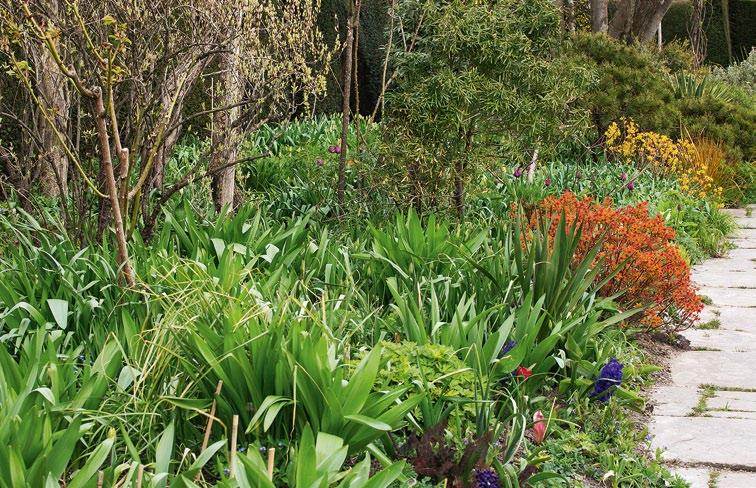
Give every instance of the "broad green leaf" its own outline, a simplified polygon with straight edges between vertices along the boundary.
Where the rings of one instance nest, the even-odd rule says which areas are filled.
[[[88,458],[86,463],[76,474],[68,485],[68,488],[82,488],[88,485],[109,455],[115,440],[114,438],[108,438],[99,445]]]
[[[68,301],[64,300],[56,299],[48,299],[47,302],[48,306],[50,309],[57,324],[60,328],[65,330],[67,327],[67,320],[69,305]]]
[[[379,420],[362,415],[354,414],[352,415],[345,415],[344,418],[370,427],[377,430],[384,431],[391,431],[392,429],[391,425]]]

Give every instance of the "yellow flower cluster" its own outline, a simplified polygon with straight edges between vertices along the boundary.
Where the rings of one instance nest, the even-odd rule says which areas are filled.
[[[722,195],[722,188],[715,186],[712,174],[722,161],[711,162],[699,152],[692,141],[685,139],[674,140],[668,136],[653,132],[641,132],[633,120],[622,118],[619,123],[613,122],[605,132],[606,148],[613,154],[624,159],[631,160],[637,165],[667,174],[673,174],[678,177],[682,191],[701,198],[709,197],[716,201]]]

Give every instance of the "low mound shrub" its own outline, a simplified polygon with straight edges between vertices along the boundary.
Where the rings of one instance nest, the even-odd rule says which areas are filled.
[[[641,322],[646,327],[679,330],[692,326],[703,306],[690,280],[689,267],[681,252],[673,242],[675,231],[666,225],[660,215],[650,217],[647,202],[621,208],[614,208],[610,199],[598,203],[588,197],[581,199],[569,192],[557,197],[548,197],[541,204],[539,215],[552,221],[551,229],[555,229],[563,214],[569,224],[577,220],[582,229],[581,238],[573,257],[577,263],[603,238],[603,245],[595,260],[602,263],[602,268],[597,277],[598,282],[608,279],[600,291],[605,296],[620,295],[616,300],[621,305],[629,308],[642,307],[646,309]],[[622,269],[612,277],[608,272],[623,264]],[[535,216],[531,221],[533,225],[538,225]]]

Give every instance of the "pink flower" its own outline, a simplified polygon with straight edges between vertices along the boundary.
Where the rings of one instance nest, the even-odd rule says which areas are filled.
[[[340,154],[342,151],[341,147],[339,146],[334,146],[334,153],[336,154]]]
[[[552,180],[550,178],[546,178],[546,180],[544,182],[544,186],[546,187],[550,187],[552,183]]]
[[[521,168],[519,167],[513,172],[514,177],[519,178],[521,177],[523,173]]]
[[[626,172],[623,172],[620,176],[621,181],[626,182],[628,178],[628,176]]]
[[[320,167],[324,166],[324,162],[323,159],[318,158],[316,161],[316,165],[319,167]]]
[[[633,180],[632,180],[628,182],[626,186],[628,190],[634,190],[635,186],[635,184]]]
[[[336,153],[336,146],[332,146],[334,145],[328,147],[328,152],[331,153]]]
[[[543,413],[539,410],[534,413],[533,419],[534,423],[532,429],[533,438],[536,444],[541,444],[545,437],[547,429],[547,424],[544,417]]]

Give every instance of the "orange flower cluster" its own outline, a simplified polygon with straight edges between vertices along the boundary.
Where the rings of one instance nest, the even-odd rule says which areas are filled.
[[[580,260],[600,239],[604,239],[602,247],[596,259],[601,261],[602,271],[596,279],[602,280],[621,264],[626,263],[619,273],[608,281],[600,292],[607,297],[624,291],[617,301],[628,309],[640,306],[647,307],[642,323],[648,327],[657,328],[662,326],[677,330],[690,327],[697,318],[703,306],[690,279],[688,264],[672,241],[675,236],[674,230],[666,226],[661,216],[650,217],[647,203],[613,209],[611,199],[600,203],[588,198],[580,200],[572,193],[566,193],[559,197],[548,197],[541,203],[541,215],[552,221],[551,229],[554,233],[563,211],[569,225],[577,219],[582,228],[581,240],[573,259]],[[531,225],[538,225],[533,218]]]

